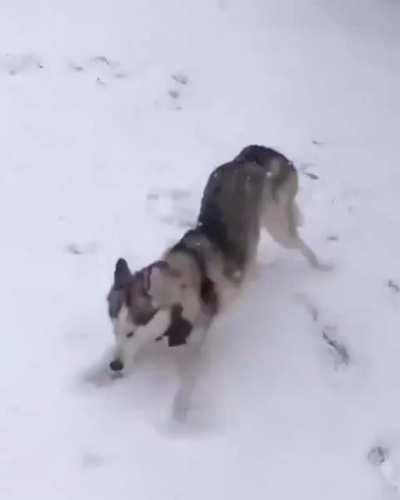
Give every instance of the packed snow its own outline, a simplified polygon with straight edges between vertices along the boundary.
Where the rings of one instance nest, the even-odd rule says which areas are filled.
[[[1,310],[3,333],[0,421],[0,497],[5,500],[124,500],[140,498],[147,500],[289,500],[392,500],[400,497],[400,417],[400,152],[400,3],[396,0],[95,0],[2,0],[0,7],[0,140]],[[130,377],[95,385],[86,374],[103,362],[113,341],[105,301],[116,259],[123,255],[134,270],[154,260],[195,221],[203,187],[212,168],[233,158],[244,146],[256,143],[276,148],[297,164],[301,187],[299,202],[305,217],[302,235],[320,257],[335,264],[332,273],[315,272],[301,256],[281,248],[265,237],[255,273],[237,304],[216,322],[205,343],[199,378],[186,423],[171,421],[171,404],[178,385],[176,351],[156,342],[142,352]]]

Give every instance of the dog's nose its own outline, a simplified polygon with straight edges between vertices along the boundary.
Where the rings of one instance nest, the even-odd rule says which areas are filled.
[[[111,362],[109,366],[111,370],[115,372],[120,371],[123,369],[123,365],[121,361],[118,359],[116,359]]]

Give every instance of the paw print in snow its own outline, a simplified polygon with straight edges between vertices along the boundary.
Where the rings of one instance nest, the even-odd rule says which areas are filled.
[[[10,54],[0,55],[0,69],[4,70],[11,76],[19,75],[20,74],[33,71],[42,70],[44,67],[42,63],[39,58],[33,54],[28,53],[24,54]]]
[[[104,459],[99,454],[91,452],[86,452],[82,457],[82,463],[84,467],[88,467],[92,468],[102,466],[104,463]]]
[[[75,62],[70,63],[70,69],[76,73],[84,75],[85,74],[91,77],[94,77],[96,83],[101,86],[104,86],[113,79],[123,80],[130,77],[130,73],[124,70],[119,62],[102,55],[91,58],[81,63]]]
[[[173,80],[174,84],[168,91],[168,95],[170,99],[171,108],[174,110],[181,110],[182,108],[181,100],[183,95],[184,87],[188,85],[189,81],[188,77],[185,73],[177,72],[171,75],[171,79]]]
[[[196,217],[189,208],[185,206],[190,194],[188,191],[181,189],[173,188],[171,189],[162,189],[149,192],[146,197],[152,211],[156,213],[159,220],[166,224],[186,229],[192,226]]]

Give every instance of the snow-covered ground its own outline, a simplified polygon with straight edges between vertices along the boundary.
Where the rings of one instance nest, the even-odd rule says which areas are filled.
[[[293,500],[390,500],[400,497],[377,465],[388,453],[391,467],[400,469],[400,152],[400,3],[395,0],[85,0],[0,0],[0,187],[2,352],[0,386],[0,496],[2,500],[151,500]],[[265,240],[260,253],[259,271],[236,308],[219,321],[208,340],[193,411],[185,428],[171,428],[168,417],[178,381],[172,352],[157,343],[142,354],[131,377],[106,386],[93,386],[83,376],[113,341],[104,303],[116,258],[124,255],[135,269],[152,260],[194,220],[208,172],[252,142],[275,147],[295,161],[301,173],[300,203],[305,213],[304,236],[323,258],[336,262],[334,273],[317,273],[303,259]]]

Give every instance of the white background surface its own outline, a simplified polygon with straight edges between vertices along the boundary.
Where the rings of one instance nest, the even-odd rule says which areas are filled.
[[[400,465],[400,333],[399,328],[400,294],[386,284],[390,280],[400,283],[399,255],[400,3],[394,0],[277,1],[263,0],[216,0],[54,1],[2,0],[0,7],[0,152],[1,304],[2,336],[0,393],[0,493],[3,500],[128,500],[214,500],[229,499],[388,500],[397,496],[366,459],[369,449],[378,443],[389,447],[394,465]],[[209,338],[196,403],[187,428],[173,433],[168,423],[171,402],[178,382],[172,353],[160,345],[151,346],[139,359],[133,377],[102,388],[88,384],[82,375],[113,341],[104,303],[116,258],[124,255],[135,269],[157,257],[195,219],[203,186],[212,169],[252,142],[275,147],[295,161],[300,171],[301,192],[299,199],[305,215],[304,236],[321,257],[336,262],[333,274],[313,272],[302,258],[265,241],[260,252],[259,271],[234,311],[219,321]],[[322,337],[323,330],[347,349],[349,365],[340,362]],[[184,86],[170,76],[183,73],[189,81]]]

